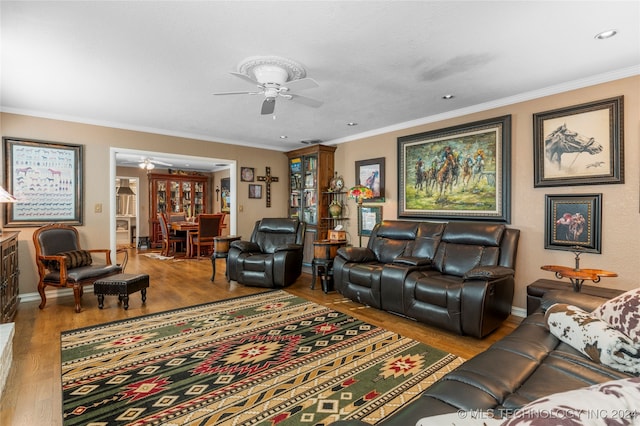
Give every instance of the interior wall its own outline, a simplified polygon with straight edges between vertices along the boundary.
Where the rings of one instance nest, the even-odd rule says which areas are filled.
[[[640,218],[640,169],[638,165],[640,154],[638,143],[640,135],[640,75],[590,87],[380,135],[338,145],[335,156],[335,170],[345,178],[347,188],[355,183],[355,161],[381,157],[386,157],[386,202],[382,204],[384,219],[397,219],[397,137],[404,136],[508,114],[512,114],[512,141],[511,226],[521,230],[517,266],[514,305],[523,309],[526,305],[526,286],[539,278],[553,278],[551,273],[539,270],[545,264],[573,265],[573,254],[569,251],[544,250],[545,194],[603,193],[602,254],[583,254],[581,264],[584,268],[597,268],[615,271],[620,275],[616,278],[604,278],[599,285],[623,289],[635,288],[639,286],[640,265],[638,261]],[[272,184],[272,207],[267,210],[264,199],[248,199],[248,182],[241,182],[237,175],[237,196],[238,222],[237,234],[249,237],[255,221],[263,217],[278,217],[287,215],[288,189],[286,156],[281,152],[216,143],[3,113],[0,117],[0,130],[4,136],[81,144],[85,145],[85,221],[80,230],[82,247],[109,247],[109,179],[109,164],[103,160],[109,157],[109,147],[115,147],[210,157],[221,157],[237,161],[236,175],[244,167],[255,167],[255,176],[264,176],[266,166],[271,167],[272,176],[279,177],[279,182]],[[624,134],[625,183],[616,185],[597,185],[545,188],[533,188],[533,113],[614,97],[624,95]],[[32,228],[17,228],[21,231],[19,250],[21,266],[20,293],[36,292],[37,275],[33,258]],[[351,199],[348,203],[351,220],[347,221],[347,229],[353,242],[357,241],[357,225],[355,204]],[[96,203],[103,203],[103,213],[95,213],[93,208]],[[216,177],[212,186],[213,192],[220,179]]]
[[[243,207],[243,211],[237,211],[237,235],[249,236],[257,219],[264,216],[279,217],[286,215],[287,191],[287,159],[283,152],[140,132],[14,114],[2,113],[0,119],[2,136],[84,145],[84,192],[82,197],[84,204],[84,225],[79,227],[82,248],[107,248],[110,244],[110,218],[111,204],[115,202],[110,196],[111,187],[109,158],[111,147],[233,160],[238,164],[236,175],[242,166],[256,168],[256,176],[264,175],[265,166],[271,167],[272,175],[280,177],[280,182],[272,184],[272,208],[265,208],[265,199],[248,199],[248,184],[237,177],[237,205]],[[37,270],[35,264],[32,237],[34,228],[10,228],[19,231],[20,294],[37,292]],[[148,196],[140,199],[140,218],[148,217]],[[96,204],[102,204],[102,213],[96,213],[94,208]],[[55,289],[49,287],[48,293],[51,298]],[[146,177],[140,181],[144,187]]]
[[[385,157],[385,190],[386,202],[382,203],[384,219],[397,219],[398,165],[397,141],[399,137],[505,115],[512,114],[511,219],[510,226],[521,230],[517,260],[515,306],[526,308],[526,286],[539,278],[554,279],[553,273],[540,270],[540,266],[549,264],[573,266],[575,256],[570,251],[544,250],[545,194],[573,194],[602,193],[602,254],[585,253],[581,257],[581,267],[616,271],[619,276],[615,278],[605,278],[597,285],[626,290],[640,286],[640,234],[639,171],[640,149],[638,143],[640,139],[640,75],[590,87],[455,118],[363,139],[339,145],[336,151],[336,169],[345,179],[347,189],[355,184],[355,161]],[[614,97],[624,95],[624,150],[625,184],[572,186],[533,188],[533,114]],[[350,217],[348,231],[353,241],[357,241],[357,216],[355,202],[349,199]],[[368,240],[363,236],[363,246]]]

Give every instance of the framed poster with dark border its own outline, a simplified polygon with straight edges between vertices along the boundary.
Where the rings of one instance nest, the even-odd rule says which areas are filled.
[[[398,138],[398,218],[419,218],[481,220],[509,223],[511,208],[511,115],[499,117]]]
[[[363,236],[370,236],[373,229],[377,223],[381,222],[382,218],[382,206],[360,206],[358,210],[358,235]]]
[[[36,227],[53,222],[71,225],[83,225],[83,145],[4,137],[5,181],[5,188],[17,198],[17,202],[5,204],[5,227]]]
[[[601,253],[601,216],[602,194],[581,194],[579,195],[546,195],[545,249],[573,251],[579,250],[584,252]]]
[[[249,184],[249,193],[248,198],[253,199],[261,199],[262,197],[262,185],[256,184]]]
[[[534,138],[534,187],[541,187],[624,183],[623,96],[619,97],[533,114]]]
[[[356,172],[356,185],[360,185],[365,186],[371,189],[373,193],[373,197],[368,199],[364,199],[363,202],[385,202],[385,157],[358,161],[355,162]]]

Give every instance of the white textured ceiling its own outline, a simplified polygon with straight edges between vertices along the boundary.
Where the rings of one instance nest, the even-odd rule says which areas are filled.
[[[1,1],[2,48],[1,107],[4,111],[282,150],[298,149],[301,140],[318,139],[330,144],[406,126],[640,73],[640,1],[291,1],[60,2]],[[320,86],[299,93],[325,102],[317,109],[279,99],[274,116],[260,116],[261,96],[213,96],[214,92],[253,89],[249,84],[230,74],[244,58],[259,55],[277,55],[300,62]],[[616,37],[606,40],[594,40],[595,33],[612,28],[619,30]],[[456,96],[446,102],[441,96],[450,93]]]

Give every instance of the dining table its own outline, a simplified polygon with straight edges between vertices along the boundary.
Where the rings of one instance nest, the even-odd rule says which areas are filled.
[[[175,221],[170,224],[172,230],[186,233],[186,257],[188,258],[192,257],[193,250],[190,243],[190,233],[198,233],[198,223],[194,221]]]

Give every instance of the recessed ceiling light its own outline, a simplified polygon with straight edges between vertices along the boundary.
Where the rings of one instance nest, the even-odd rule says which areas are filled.
[[[617,30],[613,29],[605,31],[599,33],[594,36],[595,39],[602,40],[610,38],[616,35],[617,34]]]
[[[286,139],[289,137],[285,135],[281,135],[280,138],[281,139]]]
[[[442,96],[442,99],[447,100],[453,99],[455,96],[452,94],[447,94]]]
[[[356,126],[359,124],[355,122],[349,122],[348,121],[347,126]]]

